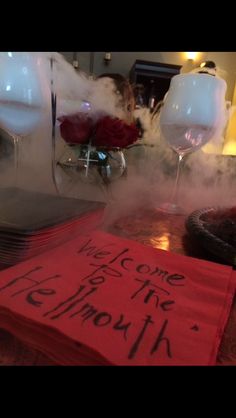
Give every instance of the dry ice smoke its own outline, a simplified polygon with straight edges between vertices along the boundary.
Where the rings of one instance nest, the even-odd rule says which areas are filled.
[[[53,58],[53,89],[57,95],[57,116],[74,113],[83,110],[82,106],[85,101],[89,101],[94,117],[102,113],[122,117],[122,107],[112,80],[105,78],[94,80],[87,75],[77,71],[59,53],[37,53],[44,60],[45,68],[44,79],[49,91],[48,98],[48,112],[43,123],[31,137],[25,138],[21,145],[20,158],[19,183],[22,187],[46,192],[55,193],[55,189],[52,182],[51,163],[52,152],[51,147],[51,128],[50,93],[52,86],[52,74],[50,63]],[[128,167],[127,176],[113,182],[109,187],[114,204],[108,205],[108,213],[107,220],[138,211],[143,207],[155,207],[164,200],[169,199],[173,188],[176,170],[177,156],[162,137],[159,124],[159,115],[151,115],[148,108],[135,110],[135,117],[140,119],[144,129],[143,137],[132,147],[124,151]],[[223,206],[236,204],[236,166],[235,157],[207,154],[200,150],[187,156],[181,179],[180,198],[183,204],[191,210],[211,205],[218,205]],[[65,181],[65,176],[60,179],[62,193],[67,196],[96,200],[111,201],[104,187],[102,191],[100,186],[80,182],[77,176],[71,173],[71,182],[69,186]],[[57,125],[57,146],[59,154],[67,146],[60,136],[59,130]],[[221,141],[223,137],[223,132],[219,132],[216,136],[215,141]],[[8,184],[10,176],[10,170],[5,179],[2,175],[3,183]],[[223,131],[225,120],[222,119],[220,130]]]
[[[141,107],[143,108],[135,109],[134,113],[134,117],[140,121],[142,128],[143,132],[141,140],[143,145],[144,144],[151,145],[155,145],[158,137],[160,136],[160,130],[158,121],[152,115],[149,108],[145,107]]]
[[[87,112],[87,108],[82,105],[86,100],[90,105],[90,115],[95,118],[101,114],[106,114],[122,118],[124,117],[124,112],[121,101],[121,97],[118,93],[113,80],[107,77],[92,79],[85,73],[76,71],[71,64],[67,62],[61,54],[55,52],[53,53],[45,53],[45,64],[47,68],[45,71],[47,74],[49,84],[53,81],[53,89],[57,97],[58,105],[57,112],[57,116],[72,114],[81,111]],[[53,60],[53,68],[52,72],[48,61]]]
[[[121,97],[120,93],[118,92],[112,79],[108,77],[104,77],[93,80],[88,100],[91,104],[91,109],[94,114],[98,113],[102,113],[117,117],[123,119],[124,119],[125,115],[122,104]]]

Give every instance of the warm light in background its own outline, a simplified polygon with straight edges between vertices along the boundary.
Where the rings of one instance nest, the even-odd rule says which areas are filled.
[[[236,105],[234,104],[231,109],[231,113],[228,124],[225,136],[225,138],[223,150],[223,155],[236,155]],[[233,100],[233,104],[235,99],[235,97],[234,96]]]
[[[191,60],[195,60],[198,54],[198,52],[186,52],[187,59]]]
[[[230,140],[232,141],[228,141],[224,146],[222,154],[225,155],[236,155],[236,141],[234,140]]]

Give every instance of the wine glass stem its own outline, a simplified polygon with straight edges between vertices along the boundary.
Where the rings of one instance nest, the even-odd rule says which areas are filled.
[[[16,135],[13,136],[14,148],[14,169],[15,183],[15,187],[19,186],[18,185],[18,176],[19,158],[19,137]]]
[[[178,153],[178,161],[176,177],[174,187],[171,198],[171,202],[176,205],[178,204],[179,192],[180,179],[182,164],[184,155]]]

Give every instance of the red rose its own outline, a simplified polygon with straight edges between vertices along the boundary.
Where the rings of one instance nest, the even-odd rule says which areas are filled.
[[[98,121],[97,126],[95,137],[92,143],[96,146],[105,146],[109,148],[115,147],[124,148],[133,143],[137,140],[139,135],[139,131],[137,127],[133,124],[129,125],[125,122],[119,119],[106,116]]]
[[[93,131],[93,123],[92,119],[85,114],[78,113],[72,115],[62,116],[57,119],[61,122],[60,127],[61,136],[67,143],[72,144],[83,144],[87,142],[91,136]]]

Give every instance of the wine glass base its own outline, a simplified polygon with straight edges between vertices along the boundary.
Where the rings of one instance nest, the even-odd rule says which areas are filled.
[[[161,212],[176,215],[182,215],[186,214],[186,212],[184,208],[176,204],[167,202],[162,204],[155,209],[159,210]]]

